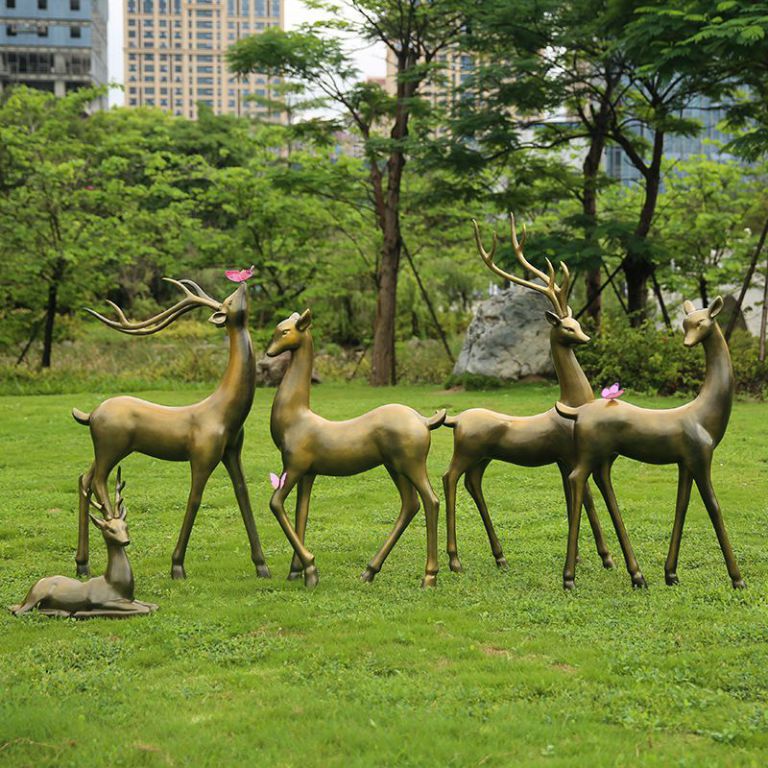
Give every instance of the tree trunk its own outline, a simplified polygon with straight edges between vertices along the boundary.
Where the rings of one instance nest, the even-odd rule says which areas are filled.
[[[57,281],[53,281],[49,286],[46,313],[41,364],[42,368],[49,368],[51,364],[51,355],[53,339],[53,332],[56,312],[57,310],[57,296],[58,286]]]

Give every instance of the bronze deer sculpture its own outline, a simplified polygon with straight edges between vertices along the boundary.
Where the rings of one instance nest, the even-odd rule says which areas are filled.
[[[465,474],[465,485],[476,505],[483,521],[494,558],[499,568],[507,568],[507,563],[488,511],[482,488],[483,474],[493,459],[530,467],[557,464],[562,479],[566,501],[569,497],[568,475],[575,461],[572,426],[553,409],[531,417],[516,417],[477,407],[446,419],[445,425],[454,429],[454,450],[451,463],[443,478],[446,501],[447,547],[451,571],[460,572],[462,568],[457,549],[455,514],[457,482]],[[551,353],[560,388],[560,399],[570,405],[579,405],[594,400],[592,389],[573,351],[575,346],[589,341],[568,305],[569,272],[566,264],[562,263],[563,285],[557,286],[554,267],[547,261],[548,273],[538,270],[524,257],[525,229],[520,242],[517,237],[514,216],[510,214],[510,229],[512,246],[518,263],[541,282],[528,281],[502,269],[493,261],[498,242],[495,232],[490,253],[483,248],[477,222],[473,220],[476,247],[483,261],[493,273],[513,283],[540,293],[548,298],[554,310],[545,312],[546,318],[552,327],[550,333]],[[598,552],[605,568],[613,568],[613,562],[605,542],[589,488],[585,487],[584,504],[593,532]]]
[[[730,415],[734,391],[734,378],[728,346],[715,319],[724,304],[719,295],[708,308],[697,310],[689,300],[684,302],[684,343],[687,348],[702,343],[705,352],[706,372],[701,390],[694,400],[678,408],[663,410],[640,408],[619,400],[599,400],[577,407],[558,402],[557,411],[567,418],[575,420],[575,440],[577,461],[569,477],[571,502],[568,547],[562,583],[567,590],[574,587],[576,556],[581,501],[586,481],[591,474],[602,488],[612,515],[620,516],[611,481],[611,466],[619,455],[652,464],[678,464],[678,485],[675,515],[668,555],[665,565],[665,580],[668,585],[678,584],[677,569],[680,543],[692,485],[695,481],[716,533],[733,587],[745,587],[729,541],[711,479],[712,454],[724,436]],[[630,546],[629,552],[635,572],[640,571]]]
[[[126,510],[121,490],[125,487],[118,467],[114,505],[116,516],[107,518],[90,515],[92,522],[102,533],[107,549],[107,566],[104,575],[84,582],[63,576],[43,577],[30,589],[22,605],[11,606],[11,611],[17,616],[35,609],[47,615],[79,618],[110,617],[116,618],[147,614],[157,609],[157,605],[135,600],[133,574],[125,549],[130,543],[126,522]],[[105,506],[89,497],[88,502],[99,512],[104,513]]]
[[[372,581],[389,553],[419,509],[419,496],[424,506],[427,534],[427,557],[423,586],[435,587],[438,569],[437,550],[437,528],[438,500],[428,479],[426,462],[431,440],[429,431],[441,426],[445,417],[444,410],[427,419],[408,406],[396,404],[384,405],[356,418],[344,421],[329,421],[314,413],[310,406],[310,386],[314,353],[311,331],[311,313],[308,308],[301,315],[295,313],[277,325],[266,355],[275,356],[285,351],[291,351],[290,362],[273,401],[270,424],[272,437],[282,456],[284,479],[275,490],[269,505],[294,549],[289,579],[299,578],[303,570],[305,587],[317,585],[318,577],[314,556],[304,545],[311,489],[316,475],[351,476],[384,464],[400,493],[402,506],[394,527],[382,548],[367,566],[361,577],[365,581]],[[294,485],[298,485],[295,531],[286,515],[284,503]]]
[[[88,500],[92,491],[105,500],[108,476],[114,467],[125,457],[134,452],[169,461],[189,461],[191,469],[191,486],[181,530],[172,558],[172,578],[185,578],[184,560],[189,538],[208,478],[219,463],[223,463],[231,479],[249,540],[252,560],[260,577],[270,577],[262,550],[241,465],[241,454],[244,435],[243,426],[252,404],[255,387],[255,359],[247,323],[248,299],[246,287],[242,284],[222,302],[213,299],[191,280],[165,279],[184,291],[184,296],[178,303],[155,316],[140,322],[131,322],[117,305],[108,301],[117,314],[118,320],[109,319],[92,310],[87,310],[106,325],[123,333],[140,336],[152,334],[166,327],[188,311],[201,307],[214,310],[209,322],[226,329],[229,339],[229,361],[220,384],[210,396],[195,404],[181,407],[170,407],[127,396],[115,397],[104,401],[89,414],[73,408],[73,416],[80,423],[89,426],[94,448],[94,462],[80,481],[81,495],[78,548],[76,558],[78,575],[88,575]]]

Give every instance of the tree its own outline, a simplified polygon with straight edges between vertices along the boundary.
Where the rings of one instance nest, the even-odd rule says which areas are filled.
[[[402,184],[407,160],[418,150],[418,137],[411,134],[412,117],[426,106],[418,99],[439,68],[438,55],[457,42],[462,34],[464,18],[461,4],[453,0],[436,0],[428,4],[414,0],[350,0],[345,5],[353,14],[353,21],[343,21],[338,6],[328,2],[320,5],[334,21],[289,32],[273,28],[234,44],[228,55],[231,68],[241,74],[256,71],[295,79],[319,91],[342,111],[363,140],[371,200],[377,225],[381,234],[381,252],[376,275],[377,300],[373,334],[372,365],[372,383],[376,385],[394,384],[396,379],[395,348],[397,285],[403,247],[400,214]],[[358,76],[338,37],[330,32],[351,32],[364,39],[384,43],[395,66],[395,92],[390,97],[378,84],[357,82]]]

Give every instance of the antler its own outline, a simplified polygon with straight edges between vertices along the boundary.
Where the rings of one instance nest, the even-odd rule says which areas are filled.
[[[482,245],[478,223],[473,219],[476,244],[481,258],[491,271],[504,279],[521,286],[537,291],[547,297],[560,317],[570,316],[571,311],[568,305],[568,291],[570,280],[570,273],[565,263],[561,262],[563,277],[562,285],[558,286],[555,281],[555,270],[549,259],[546,259],[547,274],[540,270],[530,263],[524,256],[523,249],[527,234],[524,225],[521,242],[518,241],[515,223],[514,215],[510,212],[510,232],[513,249],[518,262],[526,270],[544,282],[544,285],[521,278],[498,267],[493,260],[498,242],[497,236],[494,231],[491,251],[487,252]]]
[[[144,321],[133,322],[128,320],[121,308],[110,300],[106,301],[116,312],[119,320],[112,320],[89,308],[85,308],[86,311],[108,326],[123,333],[140,336],[152,334],[168,326],[179,317],[189,311],[200,306],[207,306],[215,311],[221,309],[221,302],[217,301],[204,292],[202,288],[190,279],[178,280],[165,277],[163,279],[180,288],[185,295],[177,304]]]
[[[116,513],[111,516],[125,519],[127,511],[125,505],[122,495],[122,491],[126,484],[122,479],[121,474],[121,467],[118,466],[116,477],[114,506]],[[98,501],[90,494],[84,490],[82,492],[88,499],[90,505],[104,517],[109,519],[110,515],[106,505]]]

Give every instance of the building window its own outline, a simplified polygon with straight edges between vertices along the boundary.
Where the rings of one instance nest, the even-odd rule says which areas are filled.
[[[74,26],[70,27],[70,38],[81,38],[81,28],[78,26]]]
[[[46,26],[42,26],[42,25],[37,27],[37,36],[40,37],[48,37],[48,27]]]
[[[73,11],[80,11],[81,9],[81,5],[80,0],[70,0],[70,10]]]
[[[7,25],[6,29],[6,33],[8,37],[13,37],[17,35],[16,26],[14,25]]]
[[[16,6],[16,0],[6,0],[6,8],[10,9],[14,9]]]
[[[47,10],[48,5],[47,0],[38,0],[37,4],[39,10]]]

